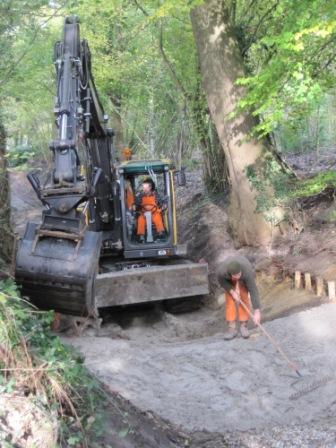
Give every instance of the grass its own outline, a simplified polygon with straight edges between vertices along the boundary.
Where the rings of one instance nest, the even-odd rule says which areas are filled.
[[[58,427],[58,446],[91,447],[90,438],[98,438],[102,429],[103,412],[102,408],[104,395],[98,384],[89,374],[83,365],[83,359],[71,349],[63,345],[58,337],[54,336],[49,330],[53,317],[53,312],[41,312],[19,296],[18,290],[14,282],[10,280],[0,281],[0,393],[10,393],[19,396],[30,397],[38,406],[42,406],[49,414],[57,417]]]

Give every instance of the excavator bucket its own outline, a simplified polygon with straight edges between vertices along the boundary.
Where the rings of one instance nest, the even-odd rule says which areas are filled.
[[[94,285],[98,267],[101,243],[101,234],[97,232],[85,231],[82,237],[75,239],[44,235],[39,233],[39,225],[28,222],[22,241],[20,241],[17,254],[15,275],[18,283],[22,285],[22,294],[31,298],[33,303],[41,309],[53,309],[63,313],[77,315],[90,315],[95,313],[96,309],[94,293]]]

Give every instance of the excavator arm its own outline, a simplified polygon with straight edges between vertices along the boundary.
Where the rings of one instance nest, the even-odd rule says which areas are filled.
[[[104,112],[98,97],[91,70],[91,57],[88,45],[85,40],[80,40],[78,20],[74,17],[69,17],[65,20],[63,40],[55,44],[54,59],[57,82],[55,110],[57,130],[57,138],[49,145],[53,153],[54,167],[51,178],[51,184],[41,193],[44,200],[48,197],[51,207],[57,215],[60,211],[64,217],[64,212],[60,207],[69,211],[76,208],[82,202],[89,201],[91,226],[96,230],[104,230],[104,224],[113,224],[116,212],[115,197],[110,194],[117,183],[113,180],[114,166],[112,142],[113,131],[106,127],[108,118]],[[67,206],[65,207],[62,200],[67,195]]]
[[[54,60],[56,71],[56,100],[54,109],[56,121],[56,138],[49,144],[53,157],[53,166],[47,182],[42,185],[40,179],[34,174],[28,175],[28,179],[44,207],[41,224],[28,223],[24,236],[19,245],[16,264],[16,277],[22,285],[23,293],[32,297],[35,304],[42,308],[53,309],[73,314],[94,314],[96,308],[93,293],[101,247],[110,252],[121,249],[120,208],[118,200],[118,184],[115,177],[114,158],[112,143],[113,131],[107,127],[107,120],[97,94],[91,70],[91,56],[87,41],[80,40],[79,25],[76,17],[68,17],[65,21],[62,41],[55,43]]]

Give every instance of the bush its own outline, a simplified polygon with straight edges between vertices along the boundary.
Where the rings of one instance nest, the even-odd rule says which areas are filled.
[[[334,170],[330,170],[318,174],[308,179],[301,181],[297,182],[296,188],[293,191],[292,195],[297,198],[301,198],[313,196],[318,194],[322,192],[327,188],[332,188],[336,189],[336,173]]]
[[[44,408],[52,415],[57,417],[59,432],[59,446],[87,446],[87,435],[97,430],[101,419],[99,412],[103,396],[98,384],[89,374],[83,365],[83,358],[71,349],[63,345],[58,337],[52,334],[49,329],[53,318],[53,312],[43,312],[36,309],[29,303],[20,297],[15,283],[10,280],[0,281],[0,393],[9,392],[32,398],[35,404]],[[95,421],[96,427],[92,427]]]
[[[22,165],[26,163],[35,156],[35,153],[31,147],[27,145],[20,145],[10,150],[7,153],[7,155],[8,163],[10,167],[14,167]]]

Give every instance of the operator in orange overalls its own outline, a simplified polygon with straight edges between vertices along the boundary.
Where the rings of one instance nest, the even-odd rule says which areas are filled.
[[[138,217],[137,226],[137,235],[140,242],[145,242],[146,219],[144,213],[149,211],[151,212],[152,222],[154,225],[159,238],[165,238],[165,230],[162,217],[161,208],[162,206],[161,201],[155,189],[155,185],[152,179],[148,178],[149,179],[144,180],[142,186],[142,191],[136,198],[135,204],[137,209],[140,213]]]

